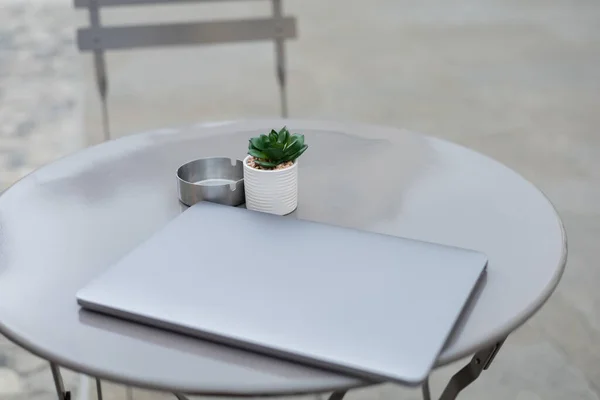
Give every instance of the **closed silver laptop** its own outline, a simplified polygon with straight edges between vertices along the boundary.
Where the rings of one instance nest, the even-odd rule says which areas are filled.
[[[487,262],[486,256],[478,252],[261,213],[209,203],[198,203],[187,210],[77,293],[77,301],[85,308],[161,328],[371,380],[417,385],[427,377],[445,343],[482,278]]]

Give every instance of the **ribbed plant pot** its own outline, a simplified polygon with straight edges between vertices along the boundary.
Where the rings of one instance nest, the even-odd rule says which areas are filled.
[[[291,213],[297,208],[298,200],[298,175],[297,160],[288,168],[277,170],[264,170],[256,169],[248,165],[248,160],[251,156],[247,156],[243,162],[244,183],[246,203],[246,208],[250,210],[280,215],[285,215]]]

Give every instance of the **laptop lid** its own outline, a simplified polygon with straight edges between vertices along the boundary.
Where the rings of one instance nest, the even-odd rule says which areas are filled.
[[[261,213],[204,202],[191,207],[77,293],[78,303],[85,308],[161,328],[371,380],[417,385],[424,381],[481,279],[487,263],[486,255],[474,251]]]

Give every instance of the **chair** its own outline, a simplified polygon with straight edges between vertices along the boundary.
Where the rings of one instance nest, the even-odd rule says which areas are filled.
[[[109,82],[104,53],[108,50],[118,50],[139,48],[185,46],[273,40],[275,45],[275,54],[276,76],[279,88],[281,116],[285,118],[288,114],[286,76],[285,40],[296,38],[296,21],[294,17],[283,16],[282,0],[271,0],[273,17],[202,22],[116,26],[102,26],[100,12],[102,7],[136,6],[181,3],[227,1],[229,0],[74,0],[75,8],[88,9],[90,26],[77,30],[77,44],[80,51],[93,53],[96,82],[101,101],[104,136],[105,140],[110,140],[110,128],[108,106],[108,92]]]

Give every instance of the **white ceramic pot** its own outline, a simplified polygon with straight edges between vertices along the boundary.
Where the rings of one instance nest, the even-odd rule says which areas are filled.
[[[243,162],[244,184],[245,189],[246,209],[280,215],[285,215],[291,213],[297,208],[298,198],[298,176],[297,159],[291,167],[279,170],[261,170],[250,167],[247,162],[250,156],[247,156]]]

